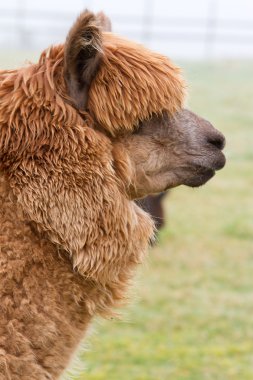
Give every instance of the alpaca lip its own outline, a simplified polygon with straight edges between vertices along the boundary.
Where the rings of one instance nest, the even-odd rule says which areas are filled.
[[[226,158],[222,151],[218,150],[214,152],[213,151],[211,155],[207,157],[201,162],[197,162],[195,167],[198,172],[202,173],[202,171],[206,171],[210,170],[215,171],[221,170],[225,165],[226,161]]]
[[[226,162],[226,158],[224,154],[220,151],[219,154],[219,156],[214,165],[214,168],[212,169],[216,170],[220,170],[225,166]]]
[[[215,157],[211,162],[206,165],[201,164],[196,166],[196,176],[193,176],[186,184],[187,186],[196,187],[204,185],[204,184],[214,176],[216,171],[220,170],[224,167],[226,162],[226,158],[224,154],[219,150],[219,154],[216,153]]]

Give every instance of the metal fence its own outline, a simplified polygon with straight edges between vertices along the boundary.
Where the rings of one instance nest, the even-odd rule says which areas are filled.
[[[142,14],[125,15],[124,13],[115,13],[110,15],[113,22],[114,31],[130,38],[135,39],[161,51],[181,57],[196,58],[210,58],[218,56],[233,57],[241,56],[249,58],[253,57],[253,17],[246,20],[239,19],[224,19],[218,14],[219,6],[219,0],[208,0],[208,13],[202,17],[188,17],[184,15],[179,17],[154,15],[153,8],[155,0],[144,0]],[[56,11],[46,9],[37,10],[27,6],[25,0],[19,0],[14,8],[6,8],[0,1],[0,46],[3,48],[39,50],[51,44],[64,41],[66,34],[78,11],[64,11],[60,9]]]

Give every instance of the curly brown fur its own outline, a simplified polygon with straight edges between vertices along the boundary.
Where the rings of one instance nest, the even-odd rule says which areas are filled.
[[[147,187],[140,183],[138,172],[142,162],[146,164],[147,175],[152,166],[146,155],[149,151],[145,144],[151,142],[153,162],[159,154],[187,139],[188,146],[193,147],[189,134],[173,133],[173,140],[165,147],[151,131],[146,136],[138,133],[141,122],[149,123],[153,131],[166,128],[167,137],[170,124],[175,130],[189,119],[194,125],[205,122],[186,112],[177,122],[167,118],[182,107],[184,88],[178,69],[169,60],[138,45],[102,31],[101,17],[86,11],[80,16],[70,32],[65,45],[56,46],[42,53],[39,62],[20,69],[0,72],[0,252],[0,380],[56,380],[66,367],[94,315],[111,315],[113,308],[124,303],[126,290],[137,264],[142,262],[153,234],[153,222],[132,200],[138,194],[152,193],[157,188],[157,181],[149,179]],[[202,150],[205,164],[221,153],[209,147]],[[189,175],[187,169],[181,178],[200,176],[194,168]],[[168,160],[176,161],[172,153]],[[208,159],[204,153],[209,149]],[[158,164],[156,174],[161,172]]]

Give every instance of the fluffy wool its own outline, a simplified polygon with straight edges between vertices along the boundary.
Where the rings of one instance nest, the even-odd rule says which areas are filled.
[[[65,81],[65,45],[56,46],[42,53],[38,63],[16,70],[0,72],[0,259],[0,380],[56,380],[66,366],[94,314],[110,315],[113,308],[124,301],[125,293],[134,268],[142,261],[153,233],[153,224],[149,217],[127,197],[127,192],[132,170],[127,159],[109,137],[133,131],[140,122],[154,114],[165,110],[172,113],[181,107],[183,99],[183,85],[178,70],[164,57],[111,34],[105,34],[93,23],[101,42],[102,52],[95,76],[90,86],[87,107],[78,109],[68,89],[68,77]],[[79,20],[83,25],[95,17],[86,12]],[[72,95],[79,91],[80,83],[76,83]]]

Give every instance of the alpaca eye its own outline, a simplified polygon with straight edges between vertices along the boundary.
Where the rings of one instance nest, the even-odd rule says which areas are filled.
[[[88,30],[87,32],[86,30],[84,34],[83,32],[83,38],[86,40],[84,41],[90,42],[92,40],[93,36],[92,37],[92,32]]]
[[[144,132],[145,127],[145,123],[140,121],[139,123],[135,128],[133,134],[140,134]]]

